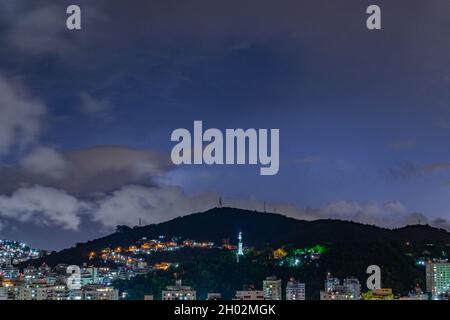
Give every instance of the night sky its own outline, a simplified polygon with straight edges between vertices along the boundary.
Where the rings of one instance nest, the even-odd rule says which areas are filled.
[[[323,0],[267,1],[263,0],[133,1],[98,0],[94,1],[15,1],[0,1],[0,238],[25,241],[40,248],[58,249],[110,233],[119,224],[136,225],[140,217],[146,223],[154,223],[217,206],[219,195],[225,205],[262,210],[264,200],[268,210],[303,219],[335,218],[393,227],[422,222],[450,230],[450,42],[450,2],[443,0],[368,1],[364,0],[328,1]],[[280,128],[280,172],[274,176],[259,176],[259,166],[175,166],[170,162],[171,132],[178,128],[193,129],[193,120],[202,120],[205,128]],[[69,31],[66,27],[66,6],[77,3],[82,8],[82,31]],[[366,28],[366,8],[372,4],[380,5],[382,12],[382,30],[370,31]]]

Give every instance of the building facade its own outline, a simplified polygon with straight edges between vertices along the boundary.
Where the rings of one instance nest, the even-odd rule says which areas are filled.
[[[426,281],[427,291],[431,294],[434,299],[438,298],[449,292],[450,292],[450,262],[430,262],[426,264]]]
[[[286,288],[286,300],[305,300],[305,284],[295,280],[296,279],[292,278],[288,281]]]
[[[233,300],[244,300],[251,301],[260,300],[264,300],[264,292],[260,290],[240,290],[242,291],[237,291]]]
[[[264,299],[267,300],[282,300],[282,284],[281,280],[280,280],[275,277],[268,277],[263,281],[263,285]]]
[[[181,280],[177,280],[175,286],[168,286],[167,285],[166,290],[162,291],[162,300],[196,300],[196,291],[191,288],[193,287],[187,286],[183,286]]]
[[[98,284],[94,284],[96,285],[88,285],[82,288],[83,300],[117,300],[119,299],[119,295],[118,290],[114,289],[114,288]]]
[[[361,300],[361,286],[358,279],[351,277],[345,279],[341,285],[339,278],[334,278],[329,275],[325,281],[325,290],[320,292],[320,300]]]

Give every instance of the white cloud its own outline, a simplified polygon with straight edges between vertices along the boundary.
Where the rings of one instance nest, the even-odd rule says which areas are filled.
[[[95,199],[85,200],[73,196],[62,190],[40,186],[19,189],[10,196],[0,196],[0,217],[7,221],[16,221],[28,223],[49,225],[77,231],[83,216],[87,219],[97,222],[110,229],[122,224],[133,226],[138,224],[140,218],[144,224],[152,224],[167,221],[177,217],[197,212],[202,212],[217,206],[218,195],[213,193],[205,193],[194,196],[187,196],[179,186],[164,186],[146,187],[138,185],[128,185],[108,194],[99,194]],[[399,227],[420,222],[449,230],[450,224],[447,219],[439,219],[431,220],[418,213],[410,213],[400,202],[374,203],[360,203],[340,200],[332,202],[318,208],[302,208],[291,204],[281,203],[266,203],[267,212],[278,213],[298,219],[308,220],[327,219],[345,220],[391,228]],[[224,206],[253,210],[263,211],[264,203],[255,199],[225,199],[223,200]]]
[[[23,52],[35,54],[50,53],[54,54],[70,52],[73,46],[70,41],[64,35],[67,31],[65,24],[65,10],[64,6],[52,5],[44,5],[40,6],[31,6],[31,9],[18,6],[10,8],[9,16],[14,18],[9,20],[9,25],[7,39],[11,46]],[[16,18],[20,15],[20,19]]]
[[[400,201],[390,201],[382,203],[372,202],[362,203],[353,201],[337,200],[325,204],[317,208],[305,208],[286,203],[266,203],[266,212],[279,213],[291,217],[308,221],[320,219],[333,219],[349,221],[389,228],[395,228],[407,225],[414,225],[419,223],[423,224],[427,224],[450,231],[450,221],[442,218],[432,220],[422,214],[409,211]],[[264,202],[254,199],[224,199],[224,206],[235,207],[252,210],[262,211],[264,207]]]
[[[40,224],[60,227],[66,229],[77,230],[81,222],[81,216],[90,206],[86,203],[81,201],[61,190],[40,186],[33,186],[35,187],[19,189],[10,196],[0,196],[0,217],[16,220],[22,222],[30,222],[36,224]]]
[[[64,178],[68,173],[69,165],[66,161],[61,154],[50,148],[44,147],[39,147],[34,150],[29,154],[21,160],[21,167],[27,172],[34,174],[39,174],[51,177],[58,180]]]
[[[383,208],[393,213],[403,214],[407,214],[408,212],[407,208],[400,202],[398,201],[391,201],[384,203]]]
[[[64,190],[72,194],[87,196],[94,194],[114,191],[126,185],[137,184],[148,186],[156,186],[158,177],[166,173],[173,166],[169,163],[169,158],[148,150],[142,150],[117,146],[100,146],[84,149],[61,153],[46,147],[40,147],[33,150],[22,159],[19,167],[0,167],[0,193],[11,193],[23,186],[42,185]]]
[[[31,97],[27,91],[18,84],[8,80],[0,74],[0,156],[8,153],[13,146],[17,145],[21,148],[25,147],[36,140],[42,129],[42,119],[46,112],[46,106],[40,101]]]
[[[97,209],[95,210],[93,219],[111,227],[122,224],[131,225],[137,225],[140,218],[146,223],[157,223],[190,213],[203,211],[213,207],[214,196],[206,194],[195,197],[187,197],[180,187],[169,186],[150,188],[135,185],[131,185],[122,188],[103,198],[97,202]]]
[[[140,217],[146,223],[158,223],[191,213],[204,211],[217,206],[219,195],[212,193],[205,193],[191,197],[185,194],[181,188],[173,186],[162,186],[151,188],[133,185],[129,185],[118,190],[109,195],[97,200],[93,214],[93,219],[109,227],[120,224],[124,224],[132,226],[137,224]],[[409,224],[426,223],[434,226],[447,228],[450,224],[446,219],[429,220],[422,214],[412,213],[401,203],[397,201],[391,201],[383,203],[370,202],[366,203],[340,200],[328,203],[318,208],[303,208],[292,204],[282,203],[266,203],[266,212],[278,213],[298,219],[308,220],[327,219],[344,220],[390,228],[402,227]],[[250,198],[244,199],[231,199],[223,198],[223,206],[233,207],[251,210],[264,211],[264,202]]]
[[[108,100],[102,99],[97,99],[90,95],[85,93],[80,95],[81,103],[80,110],[85,114],[90,117],[102,119],[107,120],[112,118],[112,106]]]
[[[330,202],[313,211],[316,215],[320,217],[347,220],[370,224],[376,224],[382,226],[392,226],[401,221],[408,213],[406,207],[401,203],[397,201],[390,201],[383,203],[372,202],[362,203],[351,201],[339,200]],[[306,210],[307,212],[311,212],[311,210]]]

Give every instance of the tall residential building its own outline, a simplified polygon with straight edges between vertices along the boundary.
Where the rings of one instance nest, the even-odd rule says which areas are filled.
[[[87,267],[89,268],[84,268],[81,270],[80,281],[81,287],[91,284],[95,284],[99,283],[98,274],[98,268],[92,267]]]
[[[162,300],[196,300],[196,291],[191,288],[193,287],[187,286],[183,286],[181,280],[177,280],[175,286],[168,286],[167,285],[166,290],[162,291]]]
[[[305,300],[305,284],[295,280],[296,279],[292,278],[288,281],[286,288],[286,300]]]
[[[426,266],[426,283],[427,291],[431,293],[433,298],[437,298],[442,295],[450,291],[450,262],[429,262]]]
[[[332,277],[330,273],[328,273],[325,282],[325,291],[327,292],[331,292],[336,290],[336,286],[338,286],[340,285],[340,281],[338,278]]]
[[[361,300],[361,286],[358,279],[354,278],[345,278],[341,285],[339,279],[328,276],[325,282],[325,290],[320,292],[320,300]]]
[[[267,300],[281,300],[282,298],[282,285],[281,280],[280,280],[275,277],[268,277],[263,281],[263,285],[264,299]]]

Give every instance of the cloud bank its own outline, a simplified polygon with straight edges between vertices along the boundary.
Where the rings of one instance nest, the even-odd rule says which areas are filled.
[[[61,190],[39,186],[35,186],[27,189],[19,189],[10,196],[0,196],[0,217],[21,222],[29,222],[59,227],[66,229],[77,230],[81,220],[80,216],[84,210],[88,209],[89,205],[81,201]]]
[[[0,157],[10,152],[13,147],[17,147],[22,150],[31,144],[36,141],[43,128],[42,121],[46,111],[45,105],[37,99],[31,96],[27,90],[18,82],[8,79],[0,73]]]
[[[32,150],[21,159],[19,166],[6,166],[0,167],[0,178],[3,182],[0,186],[0,193],[10,193],[21,187],[30,187],[36,185],[41,185],[63,190],[69,193],[85,197],[99,193],[110,192],[129,184],[139,184],[147,186],[156,186],[159,175],[164,175],[172,166],[167,157],[155,152],[130,148],[121,146],[99,146],[86,149],[77,150],[61,153],[49,147],[38,147]]]
[[[87,219],[98,223],[108,229],[113,230],[115,226],[122,224],[132,226],[137,225],[140,220],[145,224],[160,223],[184,215],[196,212],[201,212],[217,206],[219,195],[212,193],[204,193],[194,196],[189,196],[178,186],[161,185],[150,187],[139,185],[128,185],[110,193],[104,193],[89,199],[75,197],[62,190],[37,185],[29,188],[20,189],[9,196],[0,196],[0,219],[19,222],[27,222],[58,227],[65,229],[78,230],[82,219]],[[305,220],[330,219],[345,220],[391,228],[412,224],[429,224],[436,227],[450,230],[450,224],[448,220],[440,218],[432,220],[419,213],[409,212],[405,206],[399,202],[395,201],[383,203],[361,203],[340,200],[328,203],[318,208],[304,208],[283,203],[270,203],[265,205],[267,211]],[[247,199],[228,199],[222,199],[225,206],[254,210],[263,211],[264,205],[262,201]]]

